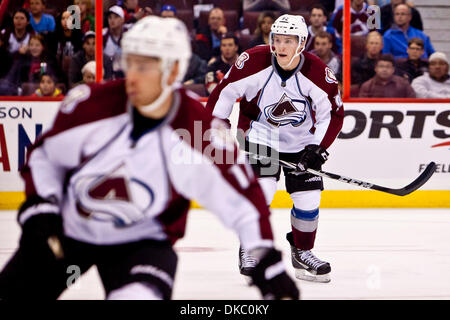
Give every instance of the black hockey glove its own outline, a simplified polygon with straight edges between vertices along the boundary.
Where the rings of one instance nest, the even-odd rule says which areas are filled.
[[[57,259],[62,259],[64,254],[62,249],[63,231],[62,217],[58,214],[50,213],[41,213],[36,215],[35,215],[26,220],[22,227],[22,236],[20,242],[21,247],[26,250],[33,251],[39,248],[49,248]]]
[[[22,228],[22,235],[20,240],[20,244],[23,249],[29,251],[40,251],[36,249],[49,248],[55,256],[58,259],[63,257],[62,243],[63,235],[63,227],[62,218],[59,212],[59,208],[54,201],[49,200],[38,197],[29,197],[19,211],[18,221]]]
[[[309,168],[316,170],[320,170],[322,164],[324,164],[328,157],[329,153],[325,149],[318,145],[309,144],[305,148],[305,149],[300,152],[299,158],[297,166],[300,171],[305,171]]]
[[[260,261],[252,271],[250,275],[252,279],[253,284],[257,286],[261,292],[262,295],[265,300],[279,300],[284,299],[295,300],[299,299],[300,293],[294,282],[287,274],[283,265],[280,251],[273,249],[255,249],[258,250],[264,250],[262,253],[262,258],[258,261]]]

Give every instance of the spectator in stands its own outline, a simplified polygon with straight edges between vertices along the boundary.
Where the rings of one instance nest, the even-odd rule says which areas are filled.
[[[0,37],[4,44],[5,48],[7,48],[10,54],[14,54],[19,51],[20,48],[24,48],[21,51],[26,50],[30,37],[34,33],[33,29],[30,24],[30,16],[28,12],[22,8],[18,8],[13,14],[13,28],[7,28],[2,30]]]
[[[89,31],[95,31],[95,18],[92,13],[92,0],[74,0],[74,5],[75,5],[79,6],[80,10],[81,30],[83,34],[84,34]]]
[[[161,7],[160,16],[162,17],[176,17],[176,8],[172,5],[165,5]]]
[[[80,29],[75,28],[71,25],[72,21],[70,20],[71,14],[69,11],[64,11],[57,19],[60,23],[57,24],[55,32],[48,35],[47,38],[50,52],[55,53],[57,61],[64,71],[68,72],[68,67],[66,62],[73,57],[73,55],[82,49],[83,38],[83,34]],[[67,86],[67,79],[61,79]]]
[[[96,61],[89,61],[89,62],[85,64],[81,70],[82,74],[82,82],[83,84],[87,84],[92,83],[96,81]]]
[[[46,47],[43,35],[37,34],[31,36],[28,47],[27,52],[23,54],[19,53],[14,60],[14,63],[9,73],[8,77],[10,82],[19,87],[26,82],[31,82],[38,83],[42,74],[46,72],[54,74],[58,79],[61,78],[61,73],[58,65],[56,61],[48,51]]]
[[[120,63],[122,50],[121,51],[120,43],[123,33],[127,31],[128,27],[125,24],[125,15],[123,9],[119,6],[115,5],[110,8],[107,13],[108,27],[103,29],[103,51],[107,58],[113,66],[113,72],[115,78],[122,78],[124,75],[120,67]]]
[[[124,0],[122,6],[125,12],[125,23],[129,24],[137,22],[137,21],[146,16],[152,14],[152,9],[148,7],[142,8],[140,8],[138,4],[138,0]]]
[[[391,28],[384,33],[384,42],[383,53],[390,53],[396,58],[407,58],[408,56],[407,50],[408,44],[408,40],[415,37],[420,38],[424,41],[424,52],[421,58],[426,58],[434,52],[434,49],[429,38],[426,34],[410,25],[411,17],[411,9],[408,5],[400,4],[394,8],[394,23]]]
[[[30,0],[30,13],[31,11],[30,23],[35,32],[38,33],[46,34],[55,30],[56,24],[53,16],[49,14],[44,14],[45,8],[46,0]]]
[[[369,18],[369,14],[367,11],[367,4],[362,0],[351,0],[351,20],[350,31],[351,35],[358,36],[365,36],[370,32],[367,22]],[[333,15],[328,24],[336,30],[336,36],[341,44],[342,39],[343,25],[343,13],[344,9],[342,5]]]
[[[375,76],[371,79],[363,83],[360,89],[359,94],[360,97],[367,97],[371,98],[375,97],[380,98],[415,98],[415,93],[407,80],[400,76],[394,75],[395,69],[395,64],[393,56],[389,54],[384,54],[377,60],[375,68]]]
[[[71,60],[69,70],[69,88],[72,88],[76,85],[83,80],[82,68],[89,62],[95,60],[95,32],[89,31],[83,36],[83,43],[82,50],[75,54]],[[103,58],[104,78],[109,79],[113,78],[112,63],[104,53]]]
[[[338,47],[336,40],[335,29],[332,27],[326,25],[327,21],[327,13],[324,7],[320,3],[312,6],[309,12],[310,14],[310,24],[308,27],[309,34],[305,48],[306,51],[310,51],[314,50],[314,40],[317,33],[321,31],[325,31],[332,35],[332,42],[333,46],[332,48],[333,52],[337,53],[341,53],[341,48]]]
[[[191,84],[195,84],[204,83],[207,70],[208,66],[207,67],[207,62],[200,58],[197,54],[193,53],[191,56],[189,63],[188,69],[183,80],[183,84],[187,85]]]
[[[412,82],[412,86],[418,98],[425,98],[446,99],[450,98],[450,86],[449,63],[446,55],[441,52],[434,52],[429,59],[429,73],[425,73],[425,74],[416,78]]]
[[[212,91],[218,84],[223,78],[230,68],[235,62],[239,55],[239,43],[238,38],[231,33],[228,33],[221,37],[220,52],[221,52],[220,56],[215,57],[208,63],[208,67],[207,72],[205,78],[205,83],[208,93],[211,93]]]
[[[56,83],[57,79],[56,78],[53,74],[49,73],[43,73],[40,78],[39,87],[31,96],[36,97],[62,97],[64,96],[62,92],[59,88],[56,87]]]
[[[397,68],[400,74],[407,78],[410,83],[417,77],[423,75],[427,71],[428,67],[428,61],[420,57],[423,55],[424,49],[424,43],[422,39],[418,38],[411,38],[408,42],[408,49],[407,47],[408,58],[399,58],[397,61]]]
[[[204,60],[208,61],[214,56],[220,55],[220,46],[222,34],[223,35],[227,33],[227,29],[225,25],[225,18],[223,10],[219,8],[213,8],[210,12],[208,18],[208,25],[205,29],[198,32],[196,36],[194,48],[194,52],[200,56]]]
[[[357,58],[352,61],[351,72],[351,83],[360,85],[370,79],[375,75],[375,67],[376,61],[380,58],[383,45],[383,39],[380,33],[376,31],[371,31],[368,35],[366,39],[366,51],[361,57]]]
[[[393,12],[395,7],[400,4],[406,4],[410,6],[412,15],[410,24],[413,27],[420,30],[423,30],[423,26],[421,17],[419,11],[412,6],[411,3],[406,3],[406,0],[391,0],[391,2],[381,7],[380,11],[381,15],[381,21],[382,33],[386,32],[387,30],[391,28],[394,21],[394,16]]]
[[[266,11],[261,13],[258,17],[257,22],[257,26],[254,33],[254,37],[249,44],[250,48],[258,45],[262,45],[269,44],[269,37],[272,25],[276,19],[275,14],[270,11]]]
[[[314,46],[314,50],[311,52],[316,55],[332,70],[334,74],[338,73],[340,69],[340,59],[332,50],[333,43],[332,42],[332,35],[325,31],[320,31],[315,35]]]
[[[289,0],[244,0],[243,3],[243,11],[262,11],[271,10],[280,11],[283,13],[288,13],[286,12],[290,10],[290,4]]]

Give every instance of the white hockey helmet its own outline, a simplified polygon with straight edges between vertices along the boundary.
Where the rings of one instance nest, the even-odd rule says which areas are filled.
[[[124,34],[121,42],[122,52],[122,60],[125,72],[126,70],[126,58],[128,54],[132,54],[158,58],[161,62],[160,66],[162,73],[162,84],[163,91],[156,101],[156,107],[153,102],[149,109],[155,109],[170,92],[172,88],[167,85],[167,80],[174,64],[178,60],[179,72],[177,78],[173,86],[182,82],[188,67],[190,58],[192,53],[189,34],[184,24],[181,20],[174,18],[162,18],[155,16],[148,16],[140,20],[128,31]]]
[[[277,19],[271,26],[271,32],[269,36],[269,41],[271,53],[276,56],[276,53],[273,46],[273,36],[276,34],[298,36],[298,46],[295,54],[291,60],[288,65],[290,65],[296,56],[300,55],[304,49],[309,32],[304,18],[300,15],[294,15],[284,14]]]

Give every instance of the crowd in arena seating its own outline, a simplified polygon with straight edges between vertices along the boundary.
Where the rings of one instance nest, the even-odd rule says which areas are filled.
[[[300,14],[305,17],[310,35],[304,49],[316,55],[336,74],[338,79],[342,79],[343,2],[332,0],[170,0],[104,0],[103,47],[103,79],[108,80],[123,77],[120,42],[123,35],[134,23],[148,15],[159,15],[163,17],[176,17],[182,20],[190,31],[193,53],[183,85],[207,97],[235,62],[241,52],[257,45],[269,44],[270,27],[278,16],[285,13]],[[19,0],[11,1],[7,11],[0,19],[0,95],[26,95],[55,97],[60,96],[76,85],[96,81],[94,0]],[[351,97],[450,98],[450,81],[448,59],[444,53],[436,52],[429,37],[423,30],[423,23],[420,13],[409,0],[351,0]],[[380,4],[381,22],[372,20],[372,4]]]

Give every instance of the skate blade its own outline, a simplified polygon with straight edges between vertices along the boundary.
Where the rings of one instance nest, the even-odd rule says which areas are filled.
[[[331,281],[330,274],[318,275],[314,275],[310,273],[304,269],[296,269],[295,272],[295,277],[298,279],[313,282],[325,283],[329,283]]]

